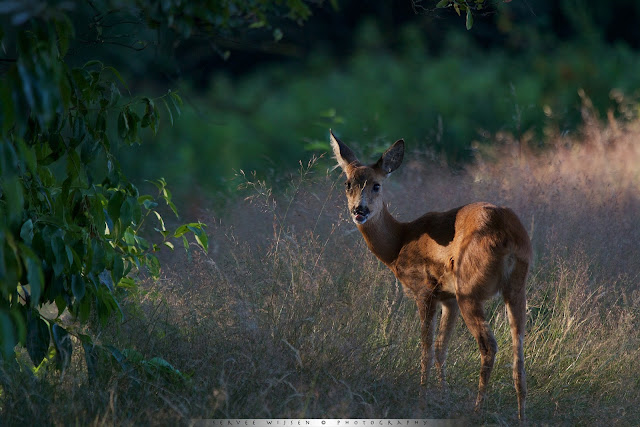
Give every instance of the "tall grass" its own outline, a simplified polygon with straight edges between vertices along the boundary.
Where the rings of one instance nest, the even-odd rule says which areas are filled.
[[[120,348],[135,349],[148,359],[159,355],[191,378],[177,382],[162,376],[141,377],[130,372],[117,373],[98,384],[88,383],[80,355],[61,380],[56,372],[44,371],[38,381],[28,375],[5,382],[0,414],[9,422],[106,424],[117,423],[163,423],[205,417],[261,418],[266,417],[343,417],[464,418],[474,423],[516,423],[516,399],[511,377],[510,335],[504,307],[498,298],[487,305],[499,350],[484,411],[476,415],[472,411],[480,363],[477,345],[460,320],[449,351],[449,389],[429,388],[426,400],[419,397],[419,322],[414,303],[404,296],[393,275],[371,254],[346,213],[341,176],[324,171],[313,159],[290,178],[286,191],[273,192],[269,183],[241,175],[243,197],[229,204],[225,213],[202,211],[199,219],[209,224],[210,252],[188,256],[179,251],[164,260],[164,277],[157,282],[147,281],[126,301],[127,322],[99,331],[101,340]],[[640,196],[640,121],[601,123],[586,109],[583,129],[574,135],[549,134],[554,149],[536,152],[533,142],[500,134],[493,150],[480,152],[476,163],[464,170],[451,170],[428,153],[408,152],[403,166],[384,189],[393,212],[406,221],[428,210],[442,210],[480,199],[511,206],[524,222],[534,242],[535,258],[528,282],[528,323],[525,350],[529,389],[527,415],[533,423],[592,424],[609,423],[627,425],[640,423],[640,333],[639,242]]]

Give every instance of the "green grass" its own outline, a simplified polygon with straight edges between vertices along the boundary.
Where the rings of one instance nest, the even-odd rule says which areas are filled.
[[[449,349],[447,391],[431,387],[425,400],[419,398],[419,323],[414,303],[404,296],[390,271],[374,258],[346,214],[341,176],[327,173],[312,162],[301,167],[285,191],[274,193],[268,183],[245,178],[244,187],[222,212],[199,211],[199,219],[209,224],[210,252],[165,254],[163,279],[154,282],[145,278],[139,290],[125,299],[126,322],[93,330],[102,343],[139,352],[147,360],[160,356],[190,378],[184,381],[162,375],[146,376],[135,370],[111,373],[98,383],[88,382],[81,347],[76,343],[72,367],[62,375],[46,365],[34,376],[27,370],[3,381],[0,415],[8,424],[149,424],[186,422],[193,417],[301,418],[464,418],[475,424],[515,424],[517,404],[511,376],[510,336],[503,303],[497,298],[486,306],[500,348],[482,413],[472,413],[480,362],[476,343],[460,319]],[[548,137],[554,149],[534,154],[525,142],[502,137],[502,143],[464,170],[452,171],[422,153],[408,151],[404,164],[385,189],[393,212],[407,220],[430,210],[442,210],[477,199],[513,206],[531,234],[536,257],[528,281],[528,319],[525,354],[529,388],[527,414],[533,424],[593,425],[602,424],[634,425],[640,423],[640,354],[639,227],[640,151],[635,143],[640,135],[640,123],[602,125],[588,119],[579,135]]]

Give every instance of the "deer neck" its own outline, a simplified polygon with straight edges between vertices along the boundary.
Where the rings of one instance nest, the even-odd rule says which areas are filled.
[[[388,211],[385,204],[381,213],[363,224],[357,226],[364,238],[370,250],[384,263],[389,266],[395,261],[402,246],[402,224],[396,220]]]

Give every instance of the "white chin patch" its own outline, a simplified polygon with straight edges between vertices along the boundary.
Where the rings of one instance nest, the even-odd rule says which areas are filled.
[[[368,219],[368,216],[361,215],[357,215],[353,217],[353,221],[357,224],[363,225]]]

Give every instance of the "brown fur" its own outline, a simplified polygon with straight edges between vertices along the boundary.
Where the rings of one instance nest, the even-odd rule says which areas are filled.
[[[382,185],[387,176],[401,164],[404,152],[404,140],[399,140],[385,152],[378,162],[370,166],[362,165],[349,148],[331,133],[331,143],[338,163],[347,176],[347,196],[349,209],[370,250],[390,269],[402,284],[406,293],[416,300],[422,325],[421,385],[426,386],[431,366],[435,363],[440,383],[445,384],[445,363],[448,343],[459,311],[478,344],[481,355],[481,366],[476,411],[481,407],[497,351],[497,345],[484,314],[483,302],[500,292],[506,304],[513,342],[513,375],[518,401],[518,416],[524,420],[526,389],[523,348],[526,313],[525,282],[531,258],[530,240],[518,217],[510,209],[486,203],[473,203],[444,212],[430,212],[411,222],[402,223],[395,220],[383,202]],[[442,306],[442,314],[437,338],[434,347],[435,317],[438,305]]]

